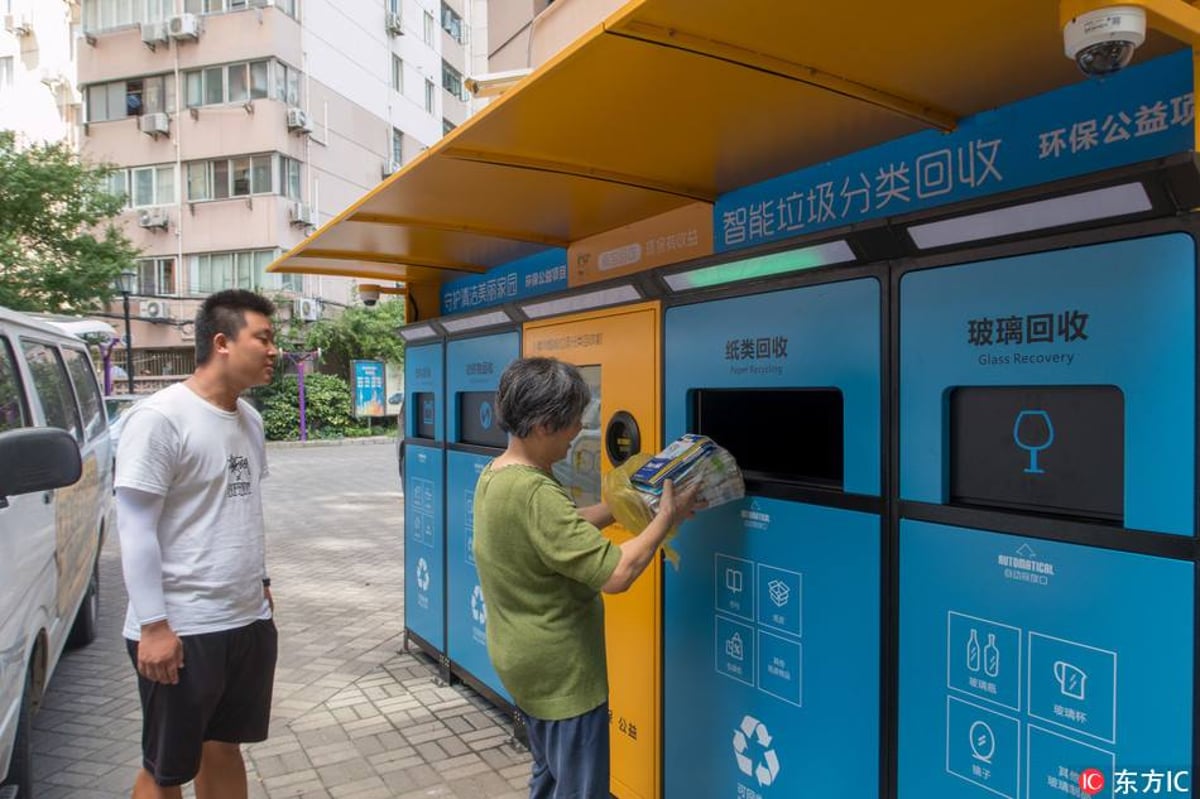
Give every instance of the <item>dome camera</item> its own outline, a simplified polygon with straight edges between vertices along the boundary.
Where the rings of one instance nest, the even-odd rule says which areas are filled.
[[[365,306],[370,307],[375,306],[378,302],[381,294],[379,286],[374,284],[361,284],[358,288],[358,293],[360,298]]]
[[[1071,20],[1063,29],[1065,54],[1075,60],[1081,71],[1089,77],[1103,77],[1119,71],[1129,64],[1136,49],[1146,40],[1146,14],[1143,8],[1125,5],[1105,8],[1079,15]]]

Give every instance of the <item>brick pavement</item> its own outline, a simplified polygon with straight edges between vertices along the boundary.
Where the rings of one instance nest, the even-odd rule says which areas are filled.
[[[469,799],[515,799],[526,795],[529,756],[510,742],[510,730],[499,713],[464,685],[440,686],[426,657],[399,652],[403,623],[402,514],[393,443],[356,446],[273,449],[265,497],[269,555],[281,645],[270,740],[245,748],[254,799],[289,797],[347,799],[439,797]],[[99,639],[91,646],[64,656],[35,724],[37,799],[115,799],[126,796],[140,758],[140,714],[132,672],[120,635],[125,605],[116,540],[111,537],[102,556],[102,606]]]

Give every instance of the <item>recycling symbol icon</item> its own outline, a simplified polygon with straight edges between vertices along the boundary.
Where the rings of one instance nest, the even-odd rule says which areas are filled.
[[[487,612],[486,603],[482,593],[481,586],[476,585],[473,590],[470,603],[471,607],[471,616],[478,625],[482,627],[486,626]]]
[[[430,572],[428,564],[424,558],[420,558],[417,565],[416,579],[418,588],[423,592],[429,589],[430,583]]]
[[[754,776],[760,786],[765,787],[772,785],[779,774],[780,766],[776,752],[771,747],[772,739],[765,725],[750,715],[746,715],[733,735],[733,747],[739,768],[745,775]]]

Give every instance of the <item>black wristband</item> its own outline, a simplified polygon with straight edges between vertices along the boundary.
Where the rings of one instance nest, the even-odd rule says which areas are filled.
[[[269,578],[263,578],[262,580],[262,584],[264,588],[269,588],[271,585],[271,579]]]

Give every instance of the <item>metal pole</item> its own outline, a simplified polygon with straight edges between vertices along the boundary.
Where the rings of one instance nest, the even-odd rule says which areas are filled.
[[[305,391],[305,361],[307,355],[297,361],[298,377],[299,407],[300,441],[307,442],[306,406]]]
[[[126,366],[128,385],[128,394],[135,394],[132,342],[131,320],[130,313],[130,295],[127,291],[122,293],[123,298],[125,330]]]
[[[114,337],[101,346],[103,358],[104,384],[104,392],[105,396],[112,394],[113,387],[112,378],[112,352],[119,340]]]

